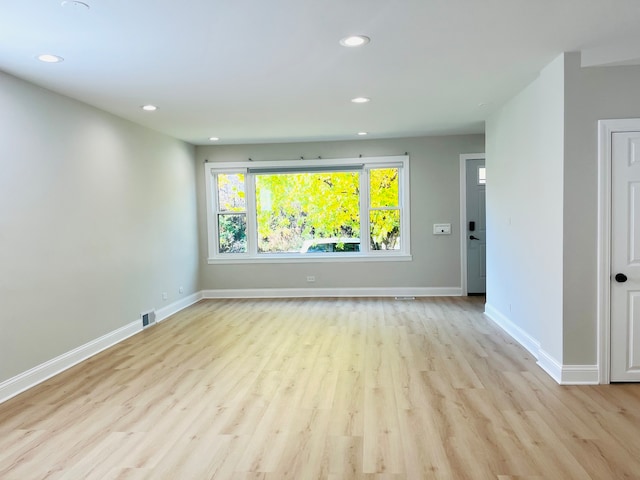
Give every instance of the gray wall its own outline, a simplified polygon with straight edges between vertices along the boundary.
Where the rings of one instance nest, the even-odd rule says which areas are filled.
[[[469,135],[465,136],[431,137],[379,140],[362,140],[335,142],[220,146],[196,147],[198,199],[200,231],[201,285],[203,289],[290,288],[307,288],[306,275],[316,275],[316,281],[312,288],[422,287],[460,287],[459,196],[459,154],[484,152],[484,135]],[[207,265],[207,255],[204,161],[221,162],[276,160],[323,157],[327,158],[405,154],[410,154],[411,190],[411,248],[414,259],[410,262],[306,263]],[[432,223],[452,223],[453,232],[451,236],[432,236]]]
[[[564,117],[564,57],[559,57],[541,72],[538,78],[491,116],[486,125],[487,147],[487,309],[498,313],[539,343],[539,348],[558,361],[562,363],[562,295],[563,213],[561,208],[563,199]]]
[[[626,118],[640,118],[640,67],[632,66],[580,68],[580,54],[572,53],[566,55],[565,72],[565,94],[564,231],[564,355],[566,364],[587,365],[597,363],[596,277],[597,269],[597,181],[598,137],[597,122],[601,119]]]
[[[0,72],[0,382],[16,375],[136,320],[143,310],[162,307],[198,290],[197,232],[194,152],[192,146],[135,125]],[[168,292],[168,301],[162,301],[161,292]],[[179,285],[184,287],[184,294],[178,294]]]

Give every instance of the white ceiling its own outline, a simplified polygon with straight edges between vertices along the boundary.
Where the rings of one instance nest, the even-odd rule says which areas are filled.
[[[355,139],[358,131],[368,131],[371,138],[483,132],[485,116],[536,77],[538,71],[563,51],[583,51],[583,65],[636,64],[640,56],[640,0],[180,0],[85,0],[90,9],[62,5],[60,0],[0,0],[0,70],[193,144],[210,144],[209,136],[221,137],[220,143],[243,143]],[[370,44],[358,49],[341,47],[338,40],[353,33],[370,36]],[[43,52],[65,57],[61,64],[45,64],[34,59]],[[349,101],[358,95],[372,98],[369,104],[356,105]],[[143,112],[139,106],[149,103],[159,105],[156,113]]]

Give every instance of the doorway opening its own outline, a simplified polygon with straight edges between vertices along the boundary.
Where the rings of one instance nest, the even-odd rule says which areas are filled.
[[[486,234],[485,209],[485,189],[487,180],[484,153],[460,155],[460,230],[461,286],[463,295],[486,295]]]

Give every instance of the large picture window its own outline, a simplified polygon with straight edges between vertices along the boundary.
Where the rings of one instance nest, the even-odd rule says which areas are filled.
[[[407,258],[409,254],[408,156],[329,160],[226,163],[206,163],[209,262],[276,261],[313,261],[337,259],[394,259]]]

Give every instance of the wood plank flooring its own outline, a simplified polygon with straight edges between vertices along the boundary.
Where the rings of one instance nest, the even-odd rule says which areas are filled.
[[[400,301],[379,298],[359,299],[213,300],[201,302],[0,406],[0,480],[79,479],[225,479],[234,480],[341,479],[623,479],[640,478],[640,384],[560,387],[538,368],[529,354],[482,315],[482,298],[435,298]]]

